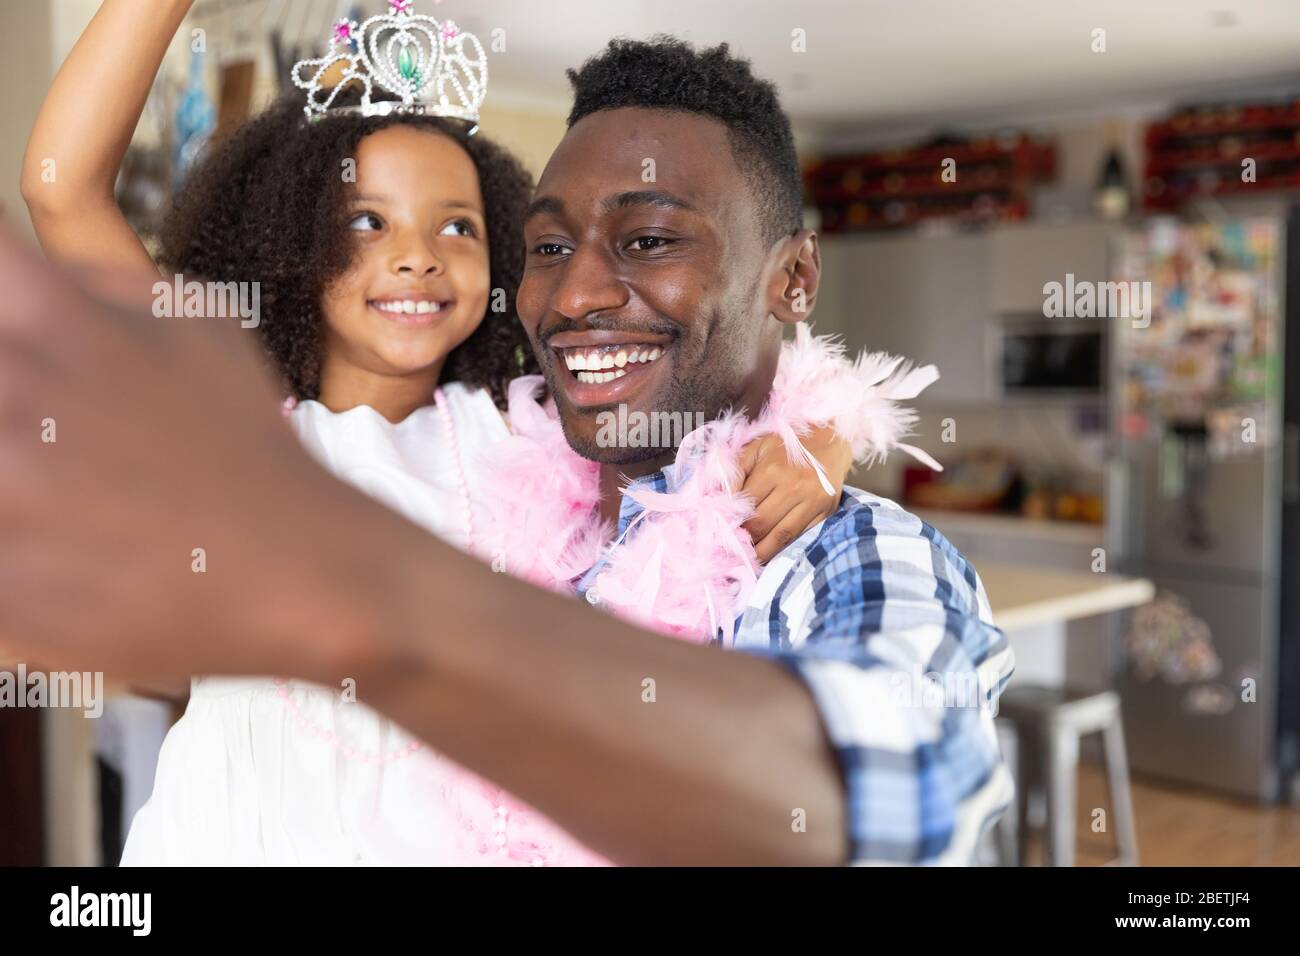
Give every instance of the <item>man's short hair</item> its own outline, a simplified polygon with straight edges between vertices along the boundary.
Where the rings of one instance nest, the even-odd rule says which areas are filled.
[[[802,189],[800,171],[789,120],[781,108],[775,85],[754,76],[749,61],[730,55],[727,44],[698,51],[684,41],[668,36],[657,36],[648,41],[613,39],[603,52],[587,60],[580,69],[567,71],[576,96],[568,120],[569,128],[587,115],[601,110],[634,107],[680,111],[710,116],[727,126],[732,153],[757,202],[767,243],[791,235],[802,227]]]

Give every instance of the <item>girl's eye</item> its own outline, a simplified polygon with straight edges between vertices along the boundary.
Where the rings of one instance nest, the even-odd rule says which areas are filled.
[[[467,220],[457,220],[443,228],[440,233],[442,235],[454,235],[467,236],[471,237],[475,235],[475,229],[472,223]]]
[[[349,224],[349,229],[360,231],[376,231],[383,228],[383,222],[378,216],[372,213],[361,213],[354,218]]]

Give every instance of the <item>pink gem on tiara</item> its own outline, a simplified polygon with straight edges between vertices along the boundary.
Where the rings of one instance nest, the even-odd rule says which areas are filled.
[[[409,12],[412,4],[412,0],[389,0],[389,4],[390,8],[393,13],[402,14]]]
[[[459,31],[458,29],[452,21],[446,21],[442,34],[444,40],[449,40],[454,38],[458,35]]]
[[[352,30],[356,27],[356,22],[343,18],[334,25],[332,37],[334,45],[343,45],[351,43],[353,40]]]

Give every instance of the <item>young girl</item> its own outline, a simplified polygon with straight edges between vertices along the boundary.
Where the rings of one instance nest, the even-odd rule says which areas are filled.
[[[501,411],[509,381],[537,367],[511,309],[523,261],[522,217],[531,187],[526,173],[509,154],[459,121],[429,115],[336,113],[316,122],[303,121],[303,96],[290,94],[213,148],[192,172],[162,232],[162,274],[259,284],[260,334],[289,397],[286,407],[293,430],[326,467],[436,534],[470,550],[479,519],[480,453],[511,435]],[[263,678],[200,677],[193,680],[187,712],[170,733],[161,753],[153,797],[134,821],[123,863],[541,863],[601,862],[511,796],[438,756],[358,702],[365,688],[322,688]],[[58,74],[39,116],[25,159],[24,191],[41,244],[52,258],[122,273],[154,264],[112,199],[115,177],[165,51],[193,0],[106,0]],[[814,470],[791,463],[779,438],[763,438],[746,449],[753,464],[742,489],[763,501],[748,525],[762,560],[835,507]],[[838,488],[850,465],[847,445],[825,428],[806,440]],[[333,105],[356,103],[356,90],[348,90]],[[505,297],[506,311],[492,309],[495,290]],[[55,160],[52,182],[42,176],[47,158]]]

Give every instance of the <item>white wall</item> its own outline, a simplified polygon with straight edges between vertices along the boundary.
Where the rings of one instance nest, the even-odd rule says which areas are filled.
[[[43,95],[52,75],[52,22],[59,4],[35,0],[15,0],[5,8],[6,29],[0,32],[0,43],[7,74],[18,81],[7,84],[5,95],[0,98],[0,207],[7,222],[29,237],[33,235],[19,188],[23,152]]]

